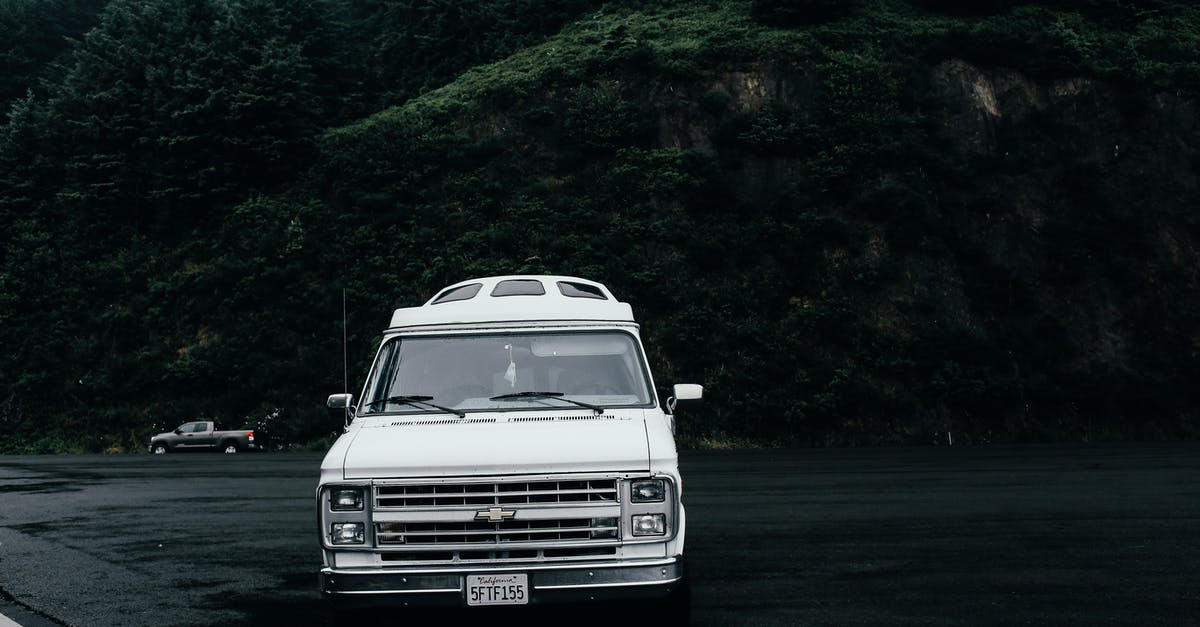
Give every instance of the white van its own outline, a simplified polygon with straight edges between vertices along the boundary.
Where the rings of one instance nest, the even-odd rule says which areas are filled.
[[[446,288],[421,307],[396,309],[360,395],[330,395],[327,406],[345,417],[347,427],[323,460],[317,502],[323,561],[319,585],[337,609],[389,605],[503,606],[613,599],[660,599],[676,621],[688,619],[689,587],[683,564],[685,520],[672,414],[676,400],[701,398],[701,385],[677,384],[665,407],[659,402],[630,305],[617,300],[604,285],[583,279],[557,276],[505,276],[469,280]]]

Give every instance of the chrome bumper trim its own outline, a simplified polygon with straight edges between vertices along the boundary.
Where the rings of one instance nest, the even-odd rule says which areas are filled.
[[[391,595],[420,594],[461,593],[462,588],[446,588],[442,589],[419,589],[399,590],[341,591],[336,594],[361,595]]]
[[[621,598],[650,595],[659,596],[666,594],[685,578],[684,567],[681,559],[653,559],[620,563],[564,564],[559,565],[513,564],[476,568],[466,567],[453,569],[405,570],[383,568],[343,569],[324,568],[320,572],[320,587],[324,596],[349,602],[352,598],[386,603],[389,597],[399,604],[407,604],[411,601],[437,605],[461,605],[465,603],[466,575],[492,573],[528,573],[531,599],[534,603],[553,602],[573,593],[589,595],[583,598]]]
[[[680,563],[677,558],[666,558],[621,562],[573,562],[550,564],[517,563],[494,565],[487,564],[440,568],[428,568],[394,567],[351,569],[323,568],[321,574],[348,575],[399,575],[403,576],[445,574],[461,575],[492,572],[505,573],[516,571],[577,570],[619,569],[623,568],[665,566]]]
[[[683,577],[678,577],[673,579],[658,581],[632,582],[624,583],[579,584],[569,585],[536,586],[534,590],[579,590],[601,588],[610,588],[629,587],[652,586],[671,584],[680,581]]]

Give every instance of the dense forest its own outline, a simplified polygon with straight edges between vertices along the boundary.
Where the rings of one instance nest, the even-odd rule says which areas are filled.
[[[443,286],[476,275],[546,272],[598,279],[634,306],[662,392],[673,382],[703,382],[707,399],[680,418],[681,440],[688,446],[929,444],[953,435],[955,443],[1191,438],[1200,436],[1200,178],[1200,9],[1177,0],[616,0],[478,0],[0,0],[0,106],[0,453],[135,451],[160,429],[196,418],[265,425],[283,447],[321,447],[335,430],[322,401],[343,387],[343,292],[351,382],[362,377],[392,308],[420,304]]]

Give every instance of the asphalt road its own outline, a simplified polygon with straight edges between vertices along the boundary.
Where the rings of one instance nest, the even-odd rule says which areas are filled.
[[[1200,445],[1144,445],[688,452],[683,459],[696,625],[1194,625],[1200,623]],[[177,625],[325,625],[329,619],[314,586],[318,562],[313,498],[319,454],[176,455],[0,457],[0,612],[27,627]],[[639,623],[637,607],[569,608],[552,622],[570,624],[582,614],[607,625]]]

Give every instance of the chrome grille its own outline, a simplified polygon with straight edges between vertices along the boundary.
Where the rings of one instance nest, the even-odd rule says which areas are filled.
[[[501,562],[507,564],[518,562],[555,562],[579,560],[616,559],[618,549],[614,546],[600,546],[506,550],[448,550],[444,548],[405,552],[388,552],[381,554],[381,562],[391,565],[442,563],[447,564],[476,563],[481,564]]]
[[[526,544],[572,541],[616,540],[618,536],[618,519],[607,517],[590,519],[562,519],[500,522],[502,523],[474,522],[457,523],[453,522],[417,523],[413,522],[385,522],[376,524],[376,538],[379,546],[450,545],[495,545],[519,543]]]
[[[617,502],[617,483],[615,479],[595,479],[591,480],[522,481],[485,483],[393,485],[375,485],[375,510],[392,510],[423,507],[472,507],[502,505],[556,504],[612,504]]]

